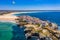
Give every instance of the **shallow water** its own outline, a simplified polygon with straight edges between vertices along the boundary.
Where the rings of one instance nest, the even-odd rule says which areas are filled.
[[[0,22],[0,40],[11,40],[12,36],[12,23]]]
[[[20,28],[15,24],[14,24],[7,22],[0,22],[0,40],[25,40],[24,28]]]

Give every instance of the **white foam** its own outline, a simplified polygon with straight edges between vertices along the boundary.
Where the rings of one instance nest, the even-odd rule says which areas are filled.
[[[6,22],[17,23],[15,21],[11,21],[5,20],[0,20],[0,22]]]

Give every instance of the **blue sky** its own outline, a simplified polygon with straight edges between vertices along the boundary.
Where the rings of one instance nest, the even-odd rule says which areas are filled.
[[[4,0],[0,0],[0,10],[60,10],[60,0]],[[14,1],[14,3],[12,2]]]

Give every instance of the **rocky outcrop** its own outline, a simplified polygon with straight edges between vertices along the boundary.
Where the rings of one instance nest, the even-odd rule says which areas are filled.
[[[60,40],[59,37],[60,39],[60,36],[57,35],[60,35],[60,31],[58,31],[58,27],[57,24],[51,22],[45,21],[43,21],[38,18],[34,17],[26,16],[22,15],[24,16],[19,16],[18,20],[17,18],[16,20],[18,25],[26,27],[25,28],[24,32],[25,30],[25,35],[27,39],[27,40],[32,38],[36,38],[37,40]]]

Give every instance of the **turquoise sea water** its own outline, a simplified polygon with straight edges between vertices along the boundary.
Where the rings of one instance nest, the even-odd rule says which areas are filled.
[[[15,24],[7,22],[0,22],[0,40],[25,40],[24,29],[25,28],[20,28]]]
[[[0,22],[0,40],[25,40],[24,31],[23,32],[24,28],[18,28],[18,26],[12,23],[6,22]],[[60,26],[60,12],[35,12],[37,13],[33,12],[35,13],[31,13],[19,14],[15,14],[16,16],[27,15],[39,18],[42,20],[50,20],[48,21],[53,22],[59,25],[57,26]],[[60,30],[60,27],[59,28]]]
[[[11,40],[12,36],[12,23],[4,22],[0,22],[0,40]]]

